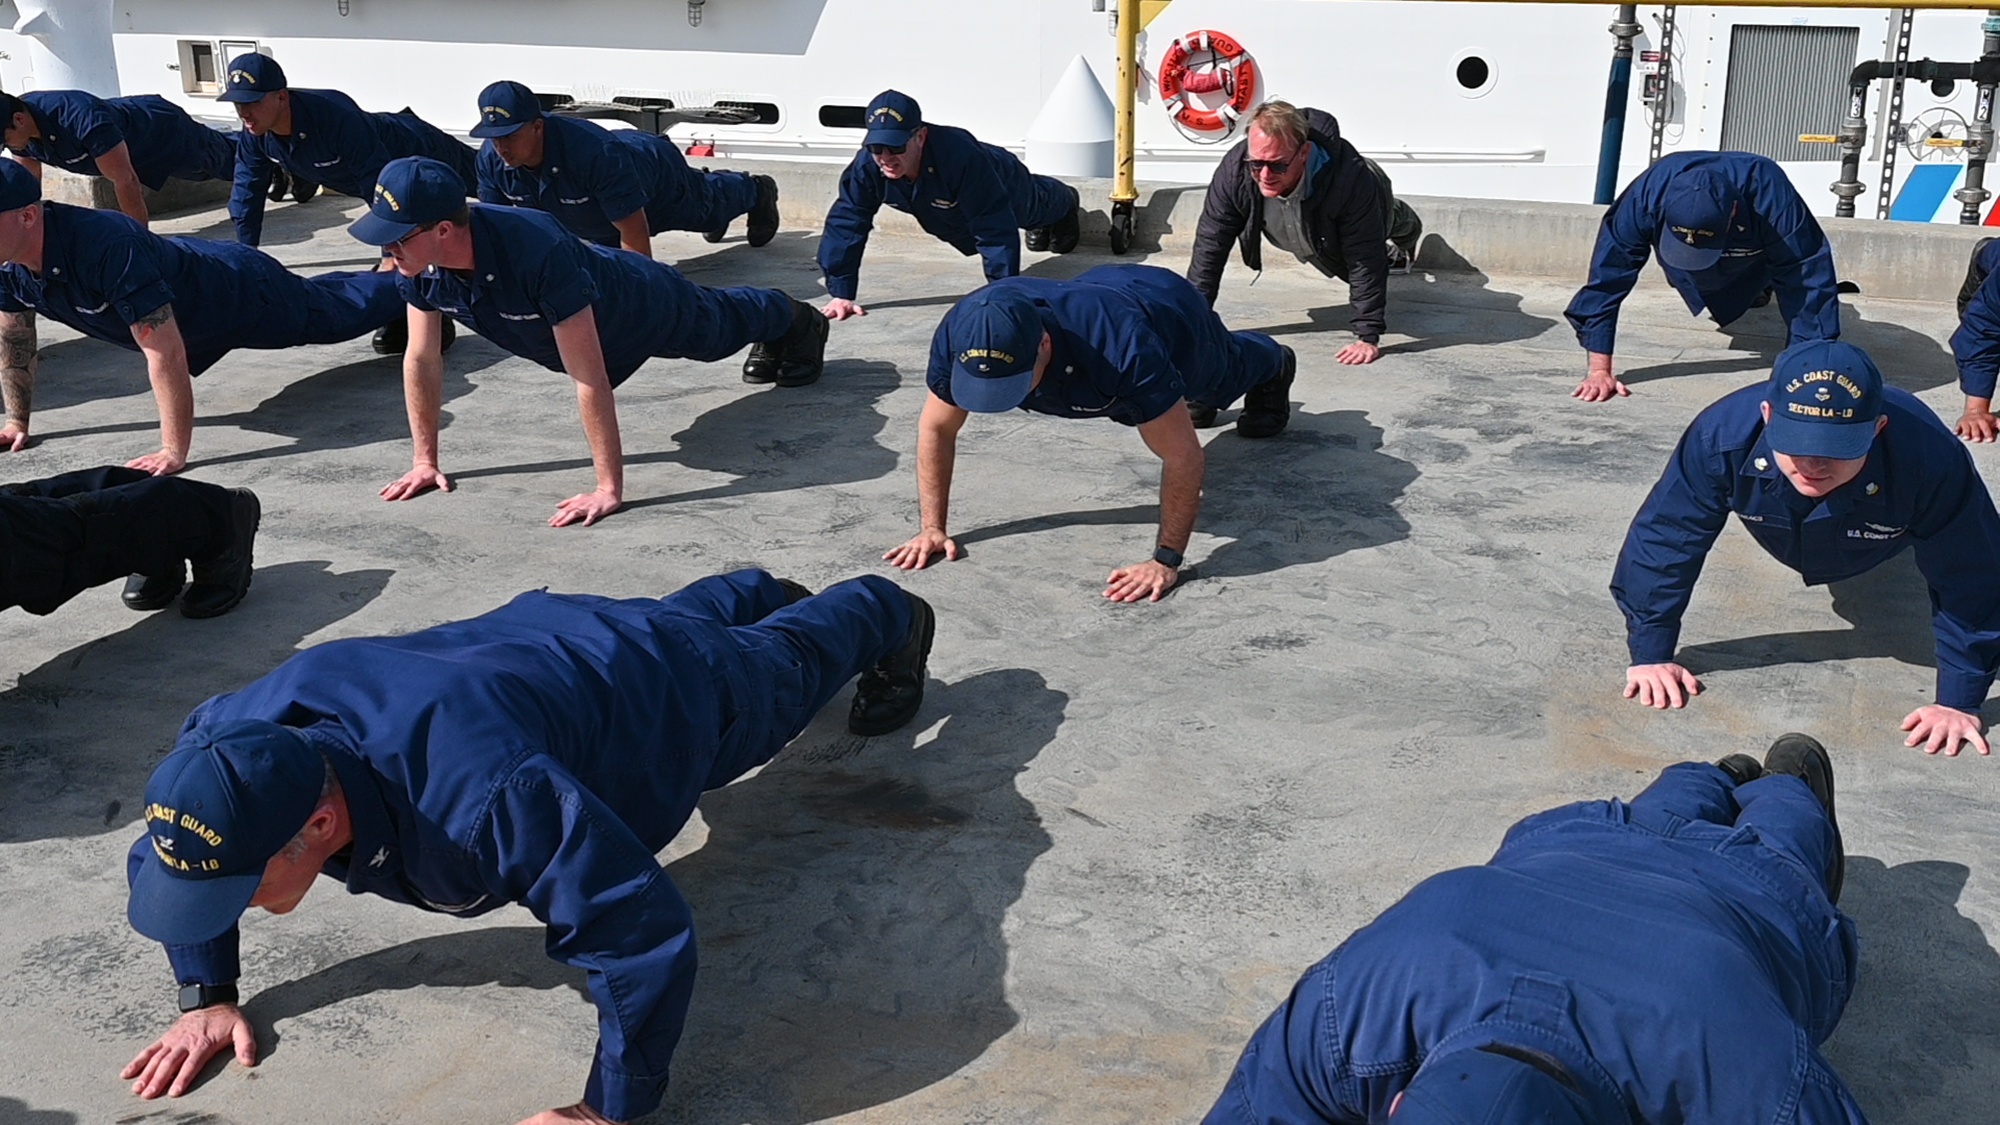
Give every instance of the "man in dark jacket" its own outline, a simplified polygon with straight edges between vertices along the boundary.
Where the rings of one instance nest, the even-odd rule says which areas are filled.
[[[180,1019],[123,1071],[140,1098],[183,1095],[214,1054],[231,1049],[244,1066],[256,1063],[255,1033],[238,1005],[239,917],[249,906],[288,914],[324,874],[350,891],[467,919],[519,902],[547,926],[546,953],[584,972],[598,1012],[598,1045],[580,1104],[530,1117],[528,1124],[624,1122],[645,1116],[659,1106],[696,982],[693,912],[655,858],[689,820],[700,797],[772,759],[855,676],[849,731],[865,737],[890,733],[919,713],[936,621],[928,604],[872,574],[834,585],[818,595],[756,569],[702,580],[662,600],[528,592],[490,613],[403,636],[338,640],[306,650],[251,685],[198,706],[146,786],[145,831],[127,855],[130,924],[164,946],[179,986]]]
[[[909,213],[924,230],[966,255],[980,254],[988,282],[1020,273],[1020,231],[1026,228],[1028,249],[1064,254],[1078,245],[1078,192],[1052,177],[1032,175],[1019,159],[1002,147],[983,143],[966,130],[924,122],[917,101],[891,89],[877,96],[867,109],[863,148],[842,175],[839,195],[826,217],[817,258],[831,299],[823,311],[831,321],[867,314],[857,298],[861,260],[877,211],[884,205]]]
[[[1343,364],[1370,364],[1379,354],[1378,339],[1385,329],[1386,280],[1393,258],[1406,264],[1414,255],[1423,224],[1412,209],[1394,198],[1387,175],[1340,136],[1338,122],[1328,113],[1271,100],[1252,113],[1246,138],[1223,156],[1207,192],[1187,276],[1213,303],[1219,287],[1232,240],[1239,243],[1245,265],[1259,271],[1264,238],[1327,275],[1349,282],[1356,340],[1335,356]]]
[[[1988,754],[1980,711],[2000,664],[2000,588],[1993,580],[1994,559],[2000,558],[2000,517],[1968,453],[1925,404],[1901,389],[1887,387],[1866,352],[1838,341],[1809,341],[1780,353],[1769,382],[1739,389],[1707,408],[1690,424],[1655,487],[1633,520],[1614,570],[1610,591],[1627,620],[1630,659],[1624,696],[1657,708],[1682,707],[1703,685],[1674,659],[1683,616],[1711,546],[1733,512],[1757,543],[1811,586],[1856,577],[1908,549],[1929,585],[1937,659],[1935,702],[1910,712],[1902,721],[1906,744],[1954,756],[1962,743]]]
[[[1604,215],[1586,281],[1564,313],[1588,355],[1586,377],[1572,395],[1586,402],[1600,402],[1631,393],[1612,371],[1618,311],[1650,254],[1657,248],[1662,272],[1694,314],[1707,308],[1717,324],[1726,326],[1776,296],[1792,344],[1839,338],[1838,284],[1830,245],[1815,217],[1779,166],[1766,157],[1740,152],[1683,152],[1665,156],[1632,181]]]
[[[1671,766],[1635,799],[1586,802],[1539,813],[1513,826],[1490,862],[1429,878],[1311,969],[1252,1039],[1204,1125],[1418,1124],[1629,1125],[1642,1122],[1864,1125],[1863,1112],[1817,1047],[1831,1035],[1853,990],[1859,955],[1853,921],[1836,909],[1844,863],[1829,756],[1814,739],[1793,733],[1775,741],[1762,763],[1744,754]]]

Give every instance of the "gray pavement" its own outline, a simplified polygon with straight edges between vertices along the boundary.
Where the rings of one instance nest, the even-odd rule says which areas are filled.
[[[1665,763],[1761,749],[1784,730],[1811,731],[1835,750],[1850,860],[1846,902],[1864,938],[1863,978],[1829,1054],[1877,1122],[1990,1122],[1991,1076],[2000,1065],[2000,867],[1990,809],[1994,764],[1902,750],[1895,723],[1932,690],[1926,596],[1906,559],[1830,592],[1805,588],[1732,526],[1699,586],[1683,642],[1711,690],[1684,713],[1651,713],[1621,700],[1622,622],[1605,588],[1623,530],[1683,426],[1703,404],[1760,375],[1782,340],[1774,309],[1723,334],[1653,280],[1626,306],[1620,359],[1635,396],[1595,407],[1568,398],[1584,359],[1560,318],[1566,285],[1453,273],[1395,278],[1387,355],[1366,369],[1331,363],[1347,336],[1343,287],[1282,263],[1257,280],[1233,267],[1219,308],[1234,327],[1273,330],[1301,356],[1291,430],[1269,443],[1214,431],[1192,581],[1160,605],[1107,605],[1101,579],[1150,553],[1158,463],[1124,427],[1021,416],[973,418],[962,442],[952,518],[969,558],[902,579],[940,611],[929,698],[910,730],[869,741],[845,735],[842,698],[762,774],[709,796],[667,867],[696,910],[703,968],[662,1122],[1192,1122],[1209,1106],[1246,1036],[1307,965],[1429,873],[1483,860],[1515,818],[1564,801],[1634,793]],[[123,865],[146,777],[193,704],[263,674],[297,648],[340,637],[408,630],[484,611],[529,588],[655,596],[708,573],[753,564],[817,585],[867,571],[914,530],[913,435],[931,329],[980,271],[893,215],[869,254],[861,293],[872,315],[834,328],[825,379],[805,389],[746,388],[733,365],[655,361],[620,390],[630,509],[589,530],[544,527],[556,501],[591,486],[588,457],[567,380],[465,337],[449,356],[443,462],[458,491],[390,506],[374,496],[409,459],[397,364],[353,344],[231,356],[198,381],[192,476],[257,489],[266,505],[255,588],[241,608],[212,622],[130,613],[107,586],[44,618],[0,612],[0,1122],[508,1122],[579,1097],[596,1027],[579,975],[545,959],[534,919],[516,908],[468,924],[320,886],[294,916],[245,919],[245,987],[268,1059],[252,1072],[229,1066],[178,1103],[134,1101],[115,1072],[175,1014],[163,956],[125,926]],[[139,357],[49,329],[32,450],[0,457],[1,480],[120,461],[156,448],[156,420]],[[1902,385],[1955,418],[1947,306],[1860,299],[1848,306],[1849,333]],[[811,233],[788,229],[768,248],[658,240],[697,282],[772,284],[818,299]],[[272,209],[271,248],[301,270],[366,264],[340,228],[344,199]],[[1082,252],[1031,266],[1063,277],[1108,259]],[[227,238],[219,212],[161,224]]]

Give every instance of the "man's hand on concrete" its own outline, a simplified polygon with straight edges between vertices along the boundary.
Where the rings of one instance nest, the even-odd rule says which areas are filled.
[[[384,500],[393,501],[408,499],[434,489],[446,492],[452,491],[453,485],[434,465],[418,465],[397,480],[383,487],[379,494]]]
[[[942,553],[947,561],[953,561],[961,557],[962,552],[956,542],[947,536],[942,529],[926,529],[921,531],[909,541],[885,553],[884,559],[900,569],[911,570],[923,569],[937,555]]]
[[[185,1013],[162,1038],[139,1053],[120,1073],[120,1078],[133,1080],[132,1093],[144,1099],[182,1096],[214,1056],[233,1044],[237,1061],[247,1068],[257,1064],[257,1048],[254,1030],[235,1004],[220,1004]]]
[[[1954,429],[1957,435],[1968,442],[1981,443],[1993,442],[2000,433],[2000,419],[1988,410],[1975,410],[1969,407],[1957,422]]]
[[[1588,356],[1587,373],[1584,379],[1573,392],[1573,397],[1585,402],[1604,402],[1616,397],[1626,397],[1630,395],[1630,389],[1614,376],[1613,369],[1613,358],[1611,354],[1590,352]]]
[[[1984,736],[1985,724],[1978,715],[1937,704],[1930,704],[1911,712],[1901,723],[1901,729],[1909,734],[1904,745],[1912,747],[1921,746],[1926,754],[1942,753],[1948,757],[1956,757],[1962,744],[1969,745],[1982,755],[1990,755],[1990,745]]]
[[[826,318],[833,321],[840,321],[855,317],[867,315],[865,308],[852,300],[841,298],[832,298],[822,311]]]
[[[1380,346],[1366,341],[1356,341],[1342,348],[1335,356],[1337,362],[1346,365],[1364,365],[1374,362],[1381,353]]]
[[[177,474],[185,468],[186,462],[185,455],[164,448],[159,451],[127,462],[125,467],[143,471],[153,476],[163,476]]]
[[[590,1125],[622,1125],[599,1114],[583,1103],[578,1104],[542,1112],[522,1121],[518,1125],[574,1125],[581,1122]]]
[[[29,435],[27,429],[10,422],[0,429],[0,451],[9,452],[18,452],[26,448],[29,442]]]
[[[588,526],[622,508],[622,499],[601,488],[591,493],[574,496],[559,504],[556,514],[549,519],[549,526],[561,527],[579,523]]]
[[[1696,676],[1678,664],[1670,663],[1635,665],[1628,668],[1623,696],[1628,699],[1635,699],[1643,705],[1661,709],[1684,707],[1688,700],[1702,691],[1703,685]]]
[[[1129,603],[1144,599],[1155,603],[1178,583],[1179,571],[1151,559],[1138,565],[1115,570],[1108,578],[1104,597],[1119,602]]]

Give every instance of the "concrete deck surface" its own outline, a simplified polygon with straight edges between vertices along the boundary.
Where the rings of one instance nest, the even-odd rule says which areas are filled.
[[[1332,364],[1348,336],[1344,287],[1283,263],[1256,282],[1234,266],[1219,307],[1232,326],[1274,331],[1301,356],[1291,430],[1269,443],[1214,431],[1192,581],[1161,605],[1107,605],[1101,579],[1151,552],[1158,463],[1124,427],[1022,416],[974,418],[963,440],[952,514],[969,559],[903,578],[940,611],[929,698],[910,730],[870,741],[845,735],[843,698],[763,774],[709,796],[667,867],[696,910],[703,968],[661,1122],[1179,1122],[1204,1113],[1247,1036],[1303,969],[1427,874],[1483,860],[1517,817],[1569,800],[1632,794],[1668,762],[1761,750],[1779,732],[1804,729],[1834,748],[1850,862],[1846,901],[1865,942],[1860,987],[1828,1053],[1879,1123],[1988,1122],[2000,1062],[2000,881],[1989,761],[1931,759],[1901,747],[1895,724],[1932,690],[1926,594],[1908,558],[1831,591],[1805,588],[1733,526],[1718,543],[1686,624],[1684,657],[1711,689],[1686,712],[1653,713],[1621,700],[1622,622],[1605,589],[1623,531],[1681,429],[1702,405],[1763,373],[1783,331],[1773,309],[1724,334],[1652,281],[1626,306],[1620,359],[1635,396],[1595,407],[1568,398],[1584,361],[1560,315],[1568,286],[1456,273],[1395,278],[1387,355],[1366,369]],[[105,586],[46,618],[0,613],[0,1118],[7,1123],[509,1122],[580,1096],[596,1027],[579,975],[544,958],[539,926],[518,908],[468,924],[320,885],[294,916],[246,918],[244,988],[267,1058],[254,1072],[228,1066],[178,1102],[132,1100],[115,1072],[174,1017],[164,958],[125,925],[123,864],[147,776],[193,704],[263,674],[298,648],[339,637],[400,632],[484,611],[529,588],[655,596],[709,573],[755,563],[815,585],[867,571],[914,530],[914,431],[930,332],[979,268],[888,216],[864,270],[867,318],[834,327],[825,379],[804,390],[745,387],[734,365],[655,361],[619,391],[631,506],[592,530],[546,528],[554,504],[592,482],[568,381],[468,337],[449,355],[443,456],[459,490],[390,506],[374,494],[409,464],[398,367],[365,344],[234,354],[200,380],[192,476],[258,490],[266,511],[252,595],[216,621],[130,613]],[[139,357],[48,328],[31,450],[0,457],[4,480],[122,461],[157,448],[156,420]],[[1862,298],[1847,308],[1848,338],[1954,419],[1949,308]],[[777,285],[818,301],[813,233],[789,228],[763,250],[669,235],[657,245],[699,282]],[[272,208],[270,249],[303,270],[367,264],[340,228],[353,200]],[[1030,258],[1032,273],[1067,277],[1108,257]],[[229,236],[214,212],[161,223],[164,232]],[[2000,452],[1975,451],[1991,482]]]

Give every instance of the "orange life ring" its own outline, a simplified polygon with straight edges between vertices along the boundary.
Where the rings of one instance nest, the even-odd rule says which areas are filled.
[[[1230,131],[1251,105],[1256,85],[1255,62],[1241,44],[1223,33],[1204,29],[1174,39],[1159,67],[1159,91],[1165,109],[1183,127],[1199,132]],[[1226,98],[1215,110],[1205,109],[1191,102],[1188,93],[1222,92]],[[1210,56],[1200,70],[1189,61],[1201,53]]]

